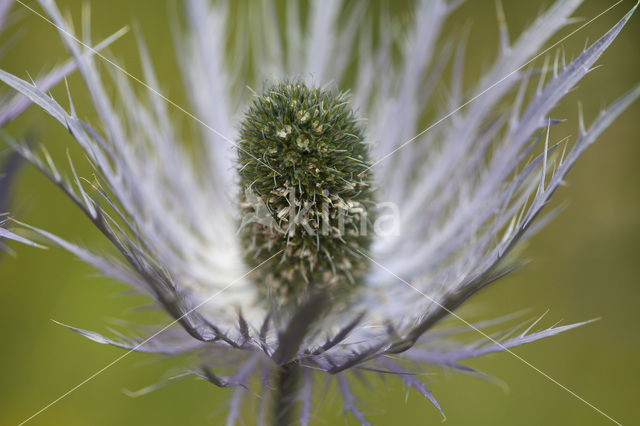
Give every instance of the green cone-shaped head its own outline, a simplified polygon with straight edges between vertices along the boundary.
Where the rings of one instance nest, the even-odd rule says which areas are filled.
[[[299,82],[286,82],[268,87],[261,96],[256,96],[249,108],[242,124],[238,143],[239,171],[242,187],[241,202],[243,218],[240,231],[250,268],[255,267],[277,253],[272,261],[254,273],[254,280],[264,293],[283,301],[299,299],[308,290],[344,291],[358,284],[366,271],[367,263],[362,253],[369,249],[372,230],[370,213],[374,201],[367,147],[364,141],[363,130],[350,106],[348,94],[306,86]]]

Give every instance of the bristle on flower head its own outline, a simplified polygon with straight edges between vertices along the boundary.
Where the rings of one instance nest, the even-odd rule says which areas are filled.
[[[256,96],[249,107],[241,127],[238,145],[239,171],[243,193],[241,197],[243,220],[240,232],[245,246],[247,263],[254,267],[277,253],[278,265],[269,269],[267,276],[255,277],[261,290],[282,300],[298,299],[306,290],[345,289],[357,284],[366,271],[366,259],[359,252],[368,250],[371,239],[372,220],[370,212],[374,195],[369,171],[368,148],[364,140],[363,130],[350,106],[348,94],[306,86],[302,82],[293,81],[268,86],[261,96]]]

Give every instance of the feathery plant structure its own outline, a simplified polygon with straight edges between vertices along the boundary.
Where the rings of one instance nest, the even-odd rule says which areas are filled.
[[[0,159],[5,153],[7,157],[0,172],[0,249],[5,247],[1,239],[6,238],[28,244],[34,244],[28,240],[13,233],[3,227],[7,221],[5,216],[9,207],[9,193],[13,182],[22,162],[20,156],[8,151],[0,151]],[[0,93],[0,129],[20,115],[31,103],[29,99],[21,94],[9,93]],[[42,90],[48,90],[75,69],[76,65],[74,61],[70,60],[60,66],[55,68],[45,75],[37,79],[35,84]],[[0,0],[0,32],[4,32],[11,23],[10,10],[15,0]],[[96,46],[97,51],[107,46],[122,34],[118,33]],[[0,46],[0,58],[9,47],[11,40]]]
[[[0,80],[25,95],[66,128],[88,156],[98,176],[88,187],[71,167],[71,180],[51,161],[21,144],[20,152],[69,196],[116,249],[118,255],[99,255],[48,232],[33,227],[47,242],[60,246],[110,276],[148,296],[180,325],[143,338],[123,335],[111,338],[78,328],[69,328],[97,342],[149,353],[202,355],[187,370],[217,386],[233,388],[227,424],[238,422],[244,397],[260,394],[258,417],[277,424],[310,423],[314,382],[323,372],[336,381],[345,410],[366,425],[350,384],[366,372],[392,374],[440,408],[425,384],[413,373],[433,366],[469,372],[463,361],[541,339],[582,325],[555,326],[534,332],[531,327],[498,340],[484,338],[468,346],[455,339],[456,330],[433,330],[456,308],[481,289],[511,271],[516,265],[509,255],[515,246],[546,222],[539,214],[579,156],[640,93],[638,86],[609,106],[588,128],[580,120],[579,135],[572,145],[551,140],[552,109],[588,72],[629,20],[635,8],[568,65],[560,55],[540,73],[522,70],[556,32],[568,24],[580,0],[557,0],[512,43],[501,26],[501,48],[494,63],[471,90],[462,90],[463,48],[453,54],[451,79],[442,75],[451,55],[436,42],[447,17],[460,1],[422,0],[416,4],[414,23],[400,42],[382,31],[374,44],[371,27],[362,24],[367,3],[311,1],[305,26],[301,26],[298,1],[286,3],[286,25],[279,23],[273,2],[263,2],[259,23],[250,27],[251,44],[232,36],[227,4],[195,0],[186,1],[187,34],[177,36],[178,61],[202,131],[195,158],[187,153],[170,119],[167,100],[150,90],[147,97],[138,96],[124,74],[112,72],[119,104],[116,110],[96,62],[72,34],[52,0],[39,1],[57,27],[83,78],[99,119],[99,127],[79,120],[72,103],[68,110],[34,84],[0,70]],[[473,98],[468,106],[424,133],[420,126],[437,83],[451,85],[449,101],[439,116]],[[144,42],[139,43],[145,82],[159,87]],[[267,83],[259,96],[240,90],[247,74]],[[345,230],[320,232],[322,223],[344,211]],[[347,69],[356,69],[349,100],[340,91]],[[389,219],[385,206],[393,213],[393,232],[383,232],[376,219]],[[533,75],[539,75],[536,93],[526,96]],[[365,215],[365,233],[352,233]],[[238,61],[227,61],[229,45]],[[85,30],[83,43],[90,45],[89,32]],[[391,61],[400,47],[401,61]],[[362,126],[352,111],[368,121]]]
[[[4,126],[20,115],[31,103],[28,98],[20,94],[1,93],[2,98],[0,101],[0,127]],[[68,60],[37,79],[33,83],[41,90],[46,92],[58,83],[77,68],[75,60]],[[0,31],[5,31],[13,19],[9,13],[15,0],[0,0]],[[127,28],[125,27],[94,46],[92,50],[88,51],[86,55],[92,55],[100,51],[108,46],[127,32]],[[5,45],[0,46],[2,53],[9,48],[13,40],[9,40]]]
[[[20,158],[15,154],[10,154],[0,169],[0,251],[6,247],[2,241],[3,238],[22,241],[27,244],[28,240],[18,236],[4,228],[6,220],[4,215],[8,209],[11,186],[20,165]],[[12,0],[2,0],[0,3],[0,31],[4,31],[8,13],[12,4]],[[7,113],[6,101],[0,101],[0,117],[0,127],[4,126],[10,119],[13,116],[19,115],[20,111],[14,111],[10,114]],[[6,152],[0,152],[0,154],[6,154]]]

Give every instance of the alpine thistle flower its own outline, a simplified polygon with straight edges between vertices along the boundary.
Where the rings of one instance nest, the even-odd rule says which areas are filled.
[[[306,27],[299,24],[298,1],[287,2],[287,24],[282,32],[271,1],[267,3],[251,47],[235,46],[234,57],[252,60],[226,62],[228,12],[224,2],[186,1],[188,34],[178,40],[179,60],[202,133],[195,161],[184,147],[168,116],[168,100],[157,93],[157,81],[145,44],[139,42],[145,81],[151,90],[149,99],[139,97],[122,74],[113,73],[120,110],[116,110],[96,63],[85,48],[90,39],[79,43],[51,0],[39,0],[77,62],[100,121],[101,131],[77,118],[73,104],[69,111],[35,85],[1,70],[0,80],[26,96],[66,127],[89,158],[99,177],[90,190],[71,168],[71,182],[54,164],[23,145],[19,152],[68,194],[116,249],[120,256],[101,256],[50,233],[33,227],[45,240],[67,250],[110,276],[147,295],[181,327],[162,328],[147,338],[107,337],[80,328],[69,328],[93,340],[131,350],[164,354],[203,353],[188,372],[221,387],[234,387],[227,424],[237,423],[243,398],[256,381],[262,402],[257,417],[275,424],[309,423],[314,379],[323,372],[336,379],[345,410],[367,425],[350,386],[350,373],[369,370],[394,375],[440,408],[427,386],[411,373],[432,366],[465,371],[462,361],[527,343],[582,325],[555,326],[498,340],[486,336],[474,345],[462,345],[434,328],[471,296],[515,268],[509,253],[543,223],[535,220],[578,157],[640,93],[638,86],[608,107],[588,128],[581,123],[578,139],[553,161],[559,144],[551,141],[552,108],[583,78],[624,27],[636,7],[567,66],[559,58],[542,71],[537,92],[526,98],[532,72],[522,70],[556,32],[567,24],[581,0],[558,0],[511,44],[503,27],[501,49],[495,62],[467,95],[462,89],[462,49],[453,60],[450,107],[474,100],[425,132],[419,127],[437,81],[448,82],[442,74],[448,59],[447,51],[439,55],[436,42],[445,19],[460,2],[441,0],[418,1],[415,21],[401,42],[383,33],[375,44],[368,28],[358,32],[362,9],[348,7],[341,0],[311,1]],[[267,82],[259,94],[245,97],[243,75]],[[349,96],[340,87],[350,66],[357,75]],[[526,162],[543,138],[545,147]],[[508,112],[501,109],[514,91]],[[391,61],[400,46],[401,61]]]

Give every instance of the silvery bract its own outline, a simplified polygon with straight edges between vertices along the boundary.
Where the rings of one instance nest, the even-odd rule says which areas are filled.
[[[555,326],[537,332],[530,328],[497,340],[484,338],[469,345],[453,338],[457,330],[433,329],[468,298],[517,266],[508,254],[546,221],[541,211],[579,156],[640,93],[638,86],[605,109],[588,127],[580,121],[577,139],[572,143],[554,138],[552,109],[587,73],[624,27],[633,10],[574,60],[565,64],[564,55],[552,52],[542,71],[527,66],[555,33],[567,25],[581,0],[558,0],[511,43],[505,27],[501,27],[501,48],[495,62],[470,90],[462,90],[463,42],[451,55],[452,42],[439,49],[438,37],[447,18],[460,1],[419,0],[412,25],[398,39],[383,31],[376,36],[365,19],[366,2],[312,1],[303,27],[297,0],[286,3],[286,22],[278,22],[273,4],[264,1],[259,17],[246,33],[234,32],[225,2],[187,1],[185,31],[176,30],[178,58],[195,117],[202,125],[195,156],[188,153],[172,121],[167,100],[152,89],[140,97],[127,77],[107,63],[113,82],[105,83],[95,60],[75,37],[52,1],[39,1],[55,23],[86,84],[100,121],[96,126],[79,120],[72,105],[67,109],[34,84],[2,71],[0,79],[26,96],[66,127],[91,161],[99,180],[87,184],[71,168],[69,180],[49,158],[20,145],[22,155],[51,179],[78,205],[117,250],[119,255],[101,256],[37,228],[44,239],[69,251],[108,275],[147,295],[180,324],[146,338],[108,337],[80,329],[72,329],[95,341],[144,352],[170,354],[197,352],[203,355],[187,370],[217,386],[233,388],[227,423],[237,423],[244,398],[262,394],[258,419],[270,417],[265,411],[275,406],[273,421],[309,423],[314,381],[324,375],[336,380],[345,409],[363,424],[367,423],[350,388],[352,380],[364,374],[390,374],[421,393],[440,410],[435,398],[414,373],[432,366],[468,371],[462,361],[547,337],[580,325]],[[263,96],[244,90],[247,82],[298,82],[311,87],[351,89],[351,104],[363,121],[379,210],[376,214],[393,226],[375,231],[369,249],[360,250],[367,268],[361,281],[346,292],[299,293],[295,303],[270,303],[261,281],[283,257],[277,252],[250,271],[239,227],[241,189],[237,172],[247,165],[237,160],[245,152],[235,147],[248,105]],[[474,101],[424,133],[421,116],[435,104],[430,97],[438,84],[449,85],[449,99],[436,116],[443,117],[467,100]],[[159,88],[144,42],[139,43],[145,83]],[[276,137],[288,138],[292,129],[267,122],[264,127]],[[351,86],[342,88],[348,68],[355,77]],[[269,210],[279,224],[287,214]],[[308,139],[290,139],[306,150]],[[452,76],[442,76],[451,58]],[[82,43],[92,45],[87,31]],[[312,120],[300,111],[299,121]],[[286,188],[275,194],[285,198]]]
[[[5,247],[2,241],[2,237],[28,244],[34,244],[28,240],[11,232],[3,227],[7,221],[3,214],[8,210],[10,189],[21,162],[20,156],[8,151],[0,151],[0,159],[6,154],[7,158],[0,169],[0,249]],[[0,93],[0,129],[20,115],[32,102],[26,97],[15,93]],[[60,81],[77,67],[75,61],[69,60],[36,80],[35,85],[43,91],[48,90]],[[0,32],[5,31],[12,19],[9,13],[15,0],[0,0]],[[96,46],[94,51],[87,52],[91,55],[105,47],[118,38],[123,33],[119,32]],[[0,47],[0,51],[5,51],[11,43],[10,41]]]
[[[8,210],[9,200],[9,194],[12,182],[20,163],[18,156],[14,154],[10,156],[4,162],[0,168],[0,215]],[[2,241],[3,238],[18,240],[26,243],[29,241],[14,234],[3,227],[6,221],[4,217],[0,216],[0,251],[6,247]],[[0,1],[0,31],[5,30],[7,16],[12,2],[11,0]],[[6,100],[0,104],[0,109],[5,112],[0,114],[0,127],[8,121],[6,114]]]

